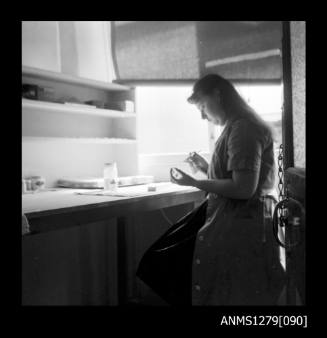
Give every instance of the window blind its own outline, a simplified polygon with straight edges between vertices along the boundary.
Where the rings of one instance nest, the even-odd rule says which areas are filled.
[[[194,80],[208,73],[217,73],[231,80],[281,80],[282,76],[281,54],[282,26],[282,21],[112,21],[112,47],[117,80]]]

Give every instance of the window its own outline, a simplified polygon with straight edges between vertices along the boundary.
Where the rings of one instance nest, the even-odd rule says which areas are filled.
[[[188,103],[187,99],[192,91],[192,85],[166,86],[137,86],[135,91],[136,99],[138,145],[140,174],[153,175],[157,181],[169,181],[169,168],[175,166],[191,174],[188,164],[182,162],[190,151],[199,151],[209,162],[214,143],[222,130],[219,126],[214,126],[206,120],[202,119],[200,113],[194,105]],[[282,140],[281,135],[281,123],[282,89],[280,85],[246,85],[242,84],[235,86],[246,101],[267,121],[272,124],[276,132],[276,152]]]
[[[275,142],[277,149],[282,142],[282,131],[281,127],[282,111],[282,85],[278,85],[236,85],[237,89],[244,99],[248,102],[250,106],[254,108],[257,113],[261,115],[264,120],[271,124],[275,132]]]
[[[136,88],[136,94],[137,126],[139,145],[139,153],[143,154],[168,153],[186,153],[195,150],[209,151],[208,132],[208,125],[207,121],[202,119],[200,113],[195,106],[188,103],[187,98],[192,94],[192,86],[143,86]]]
[[[277,167],[278,159],[279,147],[282,142],[282,115],[283,93],[283,89],[282,85],[237,85],[236,87],[239,92],[242,96],[257,113],[261,115],[264,120],[266,121],[273,127],[275,140],[274,141],[274,148],[275,162]],[[274,193],[277,198],[278,184],[279,181],[278,176],[278,171],[276,166],[275,176],[275,191]]]
[[[137,116],[137,128],[139,160],[139,170],[141,174],[154,175],[157,181],[165,181],[169,180],[169,168],[176,166],[185,171],[190,173],[188,165],[183,162],[189,152],[194,151],[201,151],[202,155],[209,159],[209,139],[208,137],[209,125],[207,120],[203,120],[200,113],[195,106],[188,103],[187,98],[192,94],[192,85],[181,85],[175,86],[167,85],[165,86],[137,86],[135,92],[135,97]]]

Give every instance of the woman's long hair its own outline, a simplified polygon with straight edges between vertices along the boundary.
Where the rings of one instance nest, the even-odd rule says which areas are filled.
[[[228,118],[231,118],[235,116],[238,116],[246,118],[252,121],[262,127],[268,129],[273,137],[275,136],[274,130],[272,126],[261,118],[257,113],[245,100],[237,90],[231,82],[220,76],[216,74],[210,74],[206,76],[212,83],[211,87],[207,88],[205,94],[211,94],[216,89],[218,89],[220,93],[221,102],[220,102],[223,109],[226,113]]]

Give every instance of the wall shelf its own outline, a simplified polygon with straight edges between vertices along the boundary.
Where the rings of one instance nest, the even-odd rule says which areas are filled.
[[[136,144],[137,141],[135,139],[117,138],[91,138],[77,137],[73,138],[65,137],[55,137],[33,136],[23,136],[22,139],[23,142],[52,142],[59,143],[57,142],[68,143],[73,143],[96,144],[106,144],[110,145],[131,144]]]
[[[32,76],[36,78],[53,80],[71,84],[75,84],[85,86],[114,91],[129,91],[130,87],[114,83],[108,83],[90,79],[70,75],[57,72],[50,71],[26,66],[22,66],[22,75]]]
[[[59,103],[67,101],[76,102],[96,101],[110,103],[119,105],[125,101],[135,102],[135,95],[134,88],[118,84],[89,79],[31,67],[22,66],[22,83],[34,85],[44,88],[50,88],[52,100],[57,102],[33,100],[22,98],[22,176],[29,176],[39,175],[45,178],[47,188],[54,188],[58,179],[63,176],[78,177],[102,177],[104,163],[116,162],[120,176],[130,176],[138,174],[137,140],[136,135],[136,112],[131,112],[99,108],[82,104],[73,104]]]
[[[26,99],[22,99],[22,110],[37,110],[58,112],[78,114],[84,114],[98,116],[103,116],[113,118],[135,118],[135,113],[120,111],[104,109],[92,107],[85,107],[66,104],[56,103],[43,101],[39,101]]]

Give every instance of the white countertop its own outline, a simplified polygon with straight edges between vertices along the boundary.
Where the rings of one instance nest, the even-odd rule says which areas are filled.
[[[77,189],[61,188],[49,189],[33,193],[22,194],[22,211],[24,214],[49,210],[59,209],[89,205],[93,205],[110,202],[123,201],[144,198],[164,194],[175,194],[195,191],[199,191],[197,188],[177,185],[170,182],[164,182],[160,183],[155,183],[126,187],[118,188],[117,193],[126,194],[126,197],[118,196],[95,195],[95,193],[102,193],[103,190],[99,189]],[[156,186],[157,191],[148,191],[148,186]],[[85,195],[80,193],[86,193]]]

